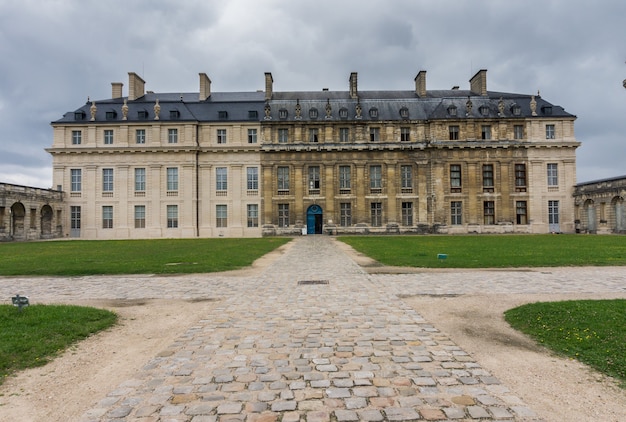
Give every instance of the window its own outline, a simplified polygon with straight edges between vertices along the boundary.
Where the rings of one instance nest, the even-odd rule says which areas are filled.
[[[491,225],[495,224],[495,202],[493,201],[484,201],[483,204],[484,224],[487,225]]]
[[[308,170],[309,170],[309,193],[319,193],[320,187],[320,167],[318,166],[310,166]]]
[[[29,210],[30,222],[30,228],[32,229],[36,229],[36,218],[37,210],[36,208],[32,208]]]
[[[135,191],[145,191],[146,189],[146,169],[144,168],[135,168],[134,173],[135,187]]]
[[[144,110],[139,110],[138,113],[138,119],[143,120],[149,119],[148,118],[149,116],[148,111]]]
[[[548,186],[558,186],[558,165],[555,163],[548,163],[547,166],[547,178]]]
[[[145,144],[146,140],[146,136],[145,129],[137,129],[136,132],[136,143],[139,144]]]
[[[451,204],[451,224],[454,225],[462,225],[462,202],[460,201],[452,201]]]
[[[103,206],[102,209],[102,225],[103,229],[108,229],[113,228],[113,207],[111,206]]]
[[[220,144],[226,144],[227,140],[226,135],[226,129],[217,129],[217,143]]]
[[[455,125],[451,125],[450,127],[449,125],[449,140],[458,140],[459,138],[459,126]]]
[[[315,108],[311,108],[309,111],[309,117],[312,119],[317,119],[318,117],[318,110]]]
[[[521,108],[519,105],[515,104],[511,107],[511,111],[514,116],[520,116],[521,114]]]
[[[349,142],[350,134],[350,129],[344,127],[339,129],[339,138],[340,142]]]
[[[167,205],[167,228],[177,228],[178,226],[178,206],[176,205]]]
[[[553,110],[551,106],[545,106],[541,108],[542,113],[545,115],[552,115]]]
[[[482,125],[481,132],[481,139],[486,140],[490,140],[491,138],[491,126],[489,125]]]
[[[70,172],[71,182],[70,187],[71,185],[71,192],[81,192],[82,188],[82,170],[80,169],[71,169]]]
[[[256,167],[248,167],[247,170],[247,190],[258,190],[258,168]]]
[[[79,206],[71,206],[70,209],[70,225],[71,229],[78,230],[81,228],[81,207]]]
[[[373,193],[380,193],[382,186],[382,166],[378,165],[371,165],[370,168],[370,191]]]
[[[106,168],[102,170],[102,173],[103,181],[102,188],[103,192],[112,192],[113,190],[113,169]]]
[[[481,106],[479,109],[480,114],[483,116],[488,116],[489,114],[489,107],[485,106]]]
[[[547,124],[549,125],[546,125],[546,139],[555,139],[555,125],[551,124]]]
[[[524,126],[522,125],[514,125],[513,130],[514,128],[514,139],[518,140],[519,139],[524,139]]]
[[[117,115],[118,114],[114,111],[107,111],[105,114],[106,121],[107,120],[115,120]]]
[[[374,118],[372,119],[378,118],[378,109],[376,108],[370,108],[369,110],[369,114],[370,118]]]
[[[371,226],[375,227],[379,227],[382,226],[382,203],[378,202],[374,202],[370,204],[370,206]]]
[[[218,118],[222,120],[227,119],[228,119],[228,112],[226,111],[218,111]]]
[[[170,118],[172,120],[178,120],[180,117],[180,112],[177,110],[170,110],[170,114],[169,112]]]
[[[248,129],[248,142],[249,144],[253,144],[257,143],[257,129]]]
[[[113,144],[113,130],[104,130],[104,143],[105,145],[109,145]]]
[[[74,113],[74,120],[85,120],[86,116],[86,113],[82,111],[79,111]]]
[[[402,218],[402,225],[405,226],[412,226],[413,224],[413,203],[411,202],[402,202],[401,206]]]
[[[352,225],[351,214],[351,203],[340,203],[340,226],[344,227],[348,227]]]
[[[278,142],[281,143],[286,143],[288,142],[288,138],[289,130],[286,128],[279,128],[278,131]]]
[[[75,145],[80,145],[82,141],[82,132],[77,130],[73,131],[72,132],[72,144]]]
[[[178,143],[178,130],[174,128],[175,129],[168,129],[168,143],[173,144]]]
[[[380,139],[380,128],[370,128],[370,141],[373,142],[378,142]]]
[[[277,179],[279,195],[281,192],[284,194],[289,192],[289,167],[284,167],[282,166],[277,168]]]
[[[285,109],[280,109],[279,112],[279,118],[282,119],[287,119],[288,115],[288,111]]]
[[[515,187],[517,192],[522,192],[526,191],[526,164],[515,164]]]
[[[278,204],[278,226],[281,227],[288,227],[289,225],[289,204]]]
[[[400,110],[400,115],[402,119],[408,119],[409,117],[409,112],[408,108],[404,107],[403,106]]]
[[[225,167],[217,167],[216,170],[216,189],[218,192],[221,191],[227,191],[228,187],[227,176],[227,168]]]
[[[351,187],[351,170],[350,166],[340,166],[339,169],[339,184],[340,194],[342,190],[346,191],[350,191]]]
[[[461,192],[462,183],[461,174],[461,166],[459,165],[451,165],[450,168],[450,182],[451,192]]]
[[[400,130],[400,140],[403,142],[409,142],[410,140],[410,128],[408,127],[401,127]]]
[[[167,175],[167,191],[178,191],[178,168],[174,167],[175,168],[168,168],[166,169]]]
[[[145,228],[146,216],[146,209],[144,205],[136,205],[134,208],[134,212],[135,228]]]
[[[216,227],[220,228],[224,228],[227,227],[227,205],[216,205]]]
[[[457,116],[457,107],[453,105],[451,105],[447,108],[448,114],[448,115],[453,117],[456,116]]]
[[[259,225],[258,214],[258,205],[256,204],[248,204],[247,207],[247,227],[258,227]]]
[[[319,129],[317,128],[310,128],[309,131],[309,142],[312,143],[317,143],[319,140]]]
[[[527,202],[525,201],[516,201],[516,223],[519,224],[527,224],[528,220],[527,217]]]
[[[549,201],[548,202],[548,216],[549,224],[552,225],[558,225],[559,223],[559,201],[557,200],[551,200]]]
[[[342,119],[347,119],[348,115],[348,109],[346,108],[341,108],[339,111],[339,117]]]
[[[412,165],[401,165],[401,189],[403,193],[411,193],[413,185],[412,172]]]
[[[257,119],[258,117],[258,111],[256,110],[249,110],[248,113],[248,119]]]
[[[482,166],[483,191],[487,190],[485,191],[493,192],[494,184],[494,176],[493,165],[491,164],[486,164]]]

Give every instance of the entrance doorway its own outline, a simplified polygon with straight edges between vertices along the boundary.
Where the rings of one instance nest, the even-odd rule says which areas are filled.
[[[323,210],[319,205],[315,204],[310,206],[307,210],[307,234],[322,234],[323,224]]]

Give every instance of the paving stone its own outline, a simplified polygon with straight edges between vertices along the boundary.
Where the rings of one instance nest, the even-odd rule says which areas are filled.
[[[384,413],[388,421],[413,421],[421,418],[419,413],[414,410],[410,408],[388,407],[384,409]]]

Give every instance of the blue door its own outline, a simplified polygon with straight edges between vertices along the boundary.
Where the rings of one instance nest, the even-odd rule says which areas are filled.
[[[307,210],[307,234],[322,234],[323,224],[323,213],[322,209],[319,205],[315,204],[310,206]]]

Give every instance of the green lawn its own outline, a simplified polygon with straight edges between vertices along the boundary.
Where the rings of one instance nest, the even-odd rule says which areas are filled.
[[[505,312],[505,319],[515,328],[527,334],[542,344],[560,354],[576,359],[593,367],[600,371],[621,381],[622,385],[626,385],[626,300],[593,300],[538,303],[524,305]]]
[[[287,238],[220,239],[168,239],[162,240],[72,241],[27,242],[0,243],[0,275],[50,275],[69,276],[111,274],[152,274],[203,273],[233,270],[251,265],[254,260],[288,242]]]
[[[566,235],[469,235],[460,236],[432,235],[430,236],[343,236],[339,239],[384,265],[412,267],[449,268],[496,268],[519,267],[584,266],[619,266],[626,265],[626,236]],[[439,254],[447,254],[447,259],[438,259]]]
[[[10,375],[16,371],[43,365],[71,345],[87,337],[96,332],[111,326],[118,320],[116,314],[105,310],[86,307],[53,305],[34,305],[25,307],[20,311],[12,305],[0,305],[0,385]]]

